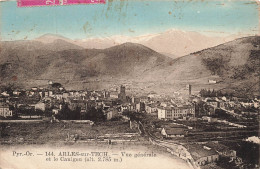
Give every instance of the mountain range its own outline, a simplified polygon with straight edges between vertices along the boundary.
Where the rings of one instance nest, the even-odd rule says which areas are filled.
[[[40,40],[17,41],[1,42],[0,67],[1,86],[12,83],[25,87],[25,88],[47,84],[48,80],[62,83],[68,89],[80,89],[85,88],[98,89],[109,88],[114,85],[124,84],[131,89],[142,92],[154,91],[166,93],[185,90],[186,84],[191,84],[194,91],[204,88],[211,88],[225,90],[231,90],[235,92],[257,94],[259,90],[259,76],[260,36],[252,36],[238,39],[213,47],[202,50],[174,59],[141,44],[135,43],[125,43],[104,49],[86,49],[86,48],[71,42],[61,36],[59,39],[55,38],[51,40],[47,38],[48,42],[43,42],[43,38]],[[208,80],[215,80],[219,83],[209,85]]]
[[[217,37],[207,36],[197,32],[177,30],[178,29],[173,29],[160,33],[154,34],[150,34],[139,36],[134,37],[128,36],[122,36],[118,35],[109,37],[101,38],[96,38],[80,39],[72,40],[68,38],[60,36],[61,35],[46,34],[33,40],[47,44],[45,43],[51,43],[57,40],[63,40],[68,42],[82,47],[88,49],[105,49],[114,46],[122,44],[128,42],[134,43],[138,43],[148,47],[158,52],[173,58],[176,58],[182,56],[204,49],[218,45],[235,39],[241,36],[236,35],[221,37]]]

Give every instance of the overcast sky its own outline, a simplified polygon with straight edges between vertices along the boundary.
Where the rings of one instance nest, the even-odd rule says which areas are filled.
[[[114,35],[119,35],[136,36],[146,34],[157,33],[165,31],[169,29],[179,29],[189,31],[195,31],[206,34],[210,36],[225,36],[231,34],[257,34],[259,29],[259,19],[257,3],[253,1],[238,0],[234,1],[227,0],[223,1],[206,0],[202,1],[164,1],[166,0],[142,1],[135,0],[121,1],[117,0],[111,1],[107,0],[106,4],[86,5],[73,5],[67,6],[18,8],[16,2],[12,1],[5,2],[1,2],[1,40],[9,40],[32,39],[47,33],[58,34],[73,39],[83,39],[93,37],[106,37]]]

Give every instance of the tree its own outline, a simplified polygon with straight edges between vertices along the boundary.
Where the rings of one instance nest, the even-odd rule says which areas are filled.
[[[216,97],[216,91],[213,89],[211,93],[211,97]]]
[[[130,118],[130,120],[140,121],[144,119],[145,114],[143,113],[141,113],[133,111],[126,110],[123,112],[123,116],[124,115]]]
[[[196,114],[200,115],[199,116],[208,114],[207,113],[206,106],[205,102],[199,101],[200,102],[196,103],[195,110],[196,108],[195,112],[196,110]]]
[[[76,109],[72,111],[69,115],[69,119],[72,120],[80,120],[80,116],[81,108],[80,107],[76,107]]]
[[[96,122],[100,121],[104,121],[106,118],[104,114],[104,113],[101,108],[97,109],[94,107],[90,107],[92,108],[88,109],[86,116],[86,119]]]
[[[68,104],[65,104],[63,108],[61,110],[59,114],[55,115],[56,118],[64,120],[68,120],[69,119],[69,115],[71,112],[71,111],[68,106]]]
[[[63,86],[59,83],[53,83],[52,86],[54,88],[59,88]]]
[[[223,94],[220,89],[219,92],[218,90],[216,94],[218,97],[222,97],[223,95]]]
[[[7,126],[6,123],[1,123],[0,126],[0,136],[3,137],[9,135],[6,133],[8,133],[6,129]]]

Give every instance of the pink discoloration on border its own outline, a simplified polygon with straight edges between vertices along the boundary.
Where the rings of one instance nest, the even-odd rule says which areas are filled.
[[[66,5],[83,4],[104,4],[106,0],[17,0],[17,3],[18,7],[23,7],[40,6],[53,6]]]

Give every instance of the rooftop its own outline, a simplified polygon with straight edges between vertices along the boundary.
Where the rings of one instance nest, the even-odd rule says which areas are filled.
[[[226,146],[218,143],[211,142],[209,142],[205,145],[219,152],[229,151],[228,150],[230,149]]]
[[[185,133],[185,132],[184,128],[169,128],[165,129],[165,130],[168,136],[169,135],[184,135]]]
[[[214,155],[218,155],[218,154],[215,150],[211,149],[207,149],[203,147],[205,146],[198,144],[187,144],[183,146],[187,148],[187,150],[188,150],[195,161],[203,157],[206,157]]]

